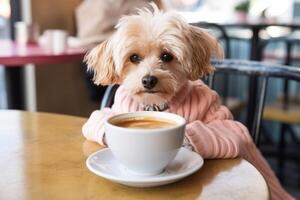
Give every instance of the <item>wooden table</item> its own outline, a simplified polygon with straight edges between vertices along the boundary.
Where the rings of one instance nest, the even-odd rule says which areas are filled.
[[[89,154],[101,148],[100,146],[94,143],[85,141],[81,133],[81,128],[86,119],[72,116],[42,113],[37,113],[14,111],[0,111],[0,199],[16,199],[20,200],[25,199],[31,200],[38,199],[70,199],[74,200],[91,199],[175,199],[182,199],[186,200],[200,197],[200,199],[220,200],[225,199],[268,199],[268,188],[261,174],[249,163],[242,159],[210,160],[206,160],[204,166],[199,171],[187,178],[175,183],[165,186],[153,188],[133,188],[114,183],[95,175],[88,170],[85,165],[85,160]]]
[[[82,60],[86,52],[84,49],[78,48],[69,48],[64,52],[59,54],[55,54],[48,50],[37,45],[31,44],[23,45],[19,45],[14,42],[10,40],[0,40],[0,65],[4,65],[6,68],[7,87],[8,95],[9,109],[25,109],[25,96],[23,88],[24,87],[23,82],[24,82],[23,78],[22,67],[28,64],[54,64],[80,60],[78,61]]]

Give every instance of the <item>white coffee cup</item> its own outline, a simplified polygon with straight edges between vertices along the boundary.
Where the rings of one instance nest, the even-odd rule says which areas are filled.
[[[52,35],[52,48],[53,52],[59,54],[59,53],[63,53],[66,50],[67,46],[67,39],[68,35],[66,31],[62,30],[53,30]]]
[[[55,54],[59,54],[64,53],[67,47],[67,43],[68,35],[67,31],[63,30],[55,29],[49,29],[51,30],[46,30],[43,35],[40,39],[39,44],[40,42],[40,45],[49,50]]]
[[[168,163],[172,161],[183,144],[186,120],[180,116],[174,114],[163,112],[158,112],[144,111],[142,112],[137,112],[121,114],[111,117],[105,122],[105,127],[106,141],[116,159],[132,174],[144,176],[152,176],[161,173],[168,164]],[[114,125],[115,122],[128,118],[135,118],[138,117],[152,117],[158,119],[175,121],[176,125],[165,128],[144,129],[126,128]]]
[[[19,22],[15,22],[14,26],[15,30],[15,40],[18,45],[34,44],[37,43],[39,35],[39,28],[37,24],[30,24],[23,21],[17,21]]]

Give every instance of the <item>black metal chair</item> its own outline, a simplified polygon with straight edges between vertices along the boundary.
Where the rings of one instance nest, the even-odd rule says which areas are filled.
[[[260,81],[259,96],[257,106],[255,113],[255,120],[252,127],[250,131],[253,139],[256,144],[259,145],[260,130],[263,111],[264,109],[265,98],[267,89],[268,79],[272,77],[276,77],[280,78],[293,80],[300,81],[300,69],[293,67],[286,66],[282,65],[269,64],[261,62],[250,61],[236,60],[230,59],[226,60],[213,60],[212,63],[217,69],[216,73],[225,73],[233,75],[233,74],[240,75],[252,76],[254,75],[260,77]],[[107,107],[111,107],[113,103],[113,98],[115,93],[118,86],[109,86],[105,93],[104,97],[101,103],[101,108]]]
[[[255,120],[252,127],[251,132],[254,140],[257,145],[259,142],[259,138],[260,128],[264,106],[265,99],[267,86],[269,78],[274,77],[291,80],[300,81],[300,70],[299,68],[282,65],[270,64],[259,62],[251,61],[231,60],[217,61],[211,61],[217,69],[217,72],[221,72],[226,73],[244,75],[250,76],[254,75],[260,77],[260,84],[257,108],[255,112]]]
[[[297,137],[296,133],[292,126],[293,125],[300,125],[300,99],[297,92],[295,96],[291,96],[290,91],[290,82],[288,79],[284,79],[282,90],[282,97],[274,100],[274,101],[266,105],[265,111],[263,117],[264,120],[272,121],[280,123],[280,136],[278,148],[277,152],[278,156],[278,164],[279,178],[283,183],[284,179],[284,173],[283,173],[285,165],[287,149],[287,137],[289,136],[292,138],[293,142],[299,145],[300,141]],[[290,36],[274,38],[268,40],[261,43],[260,50],[262,53],[262,58],[270,59],[283,62],[286,65],[293,65],[293,61],[299,61],[300,58],[292,54],[293,48],[300,45],[300,37],[295,37],[291,34]],[[269,53],[265,53],[267,45],[276,43],[284,43],[284,54],[280,55]],[[265,130],[266,134],[269,134],[269,132]]]
[[[100,105],[100,109],[107,107],[111,107],[113,105],[114,101],[114,97],[117,90],[119,86],[120,85],[110,85],[112,86],[108,86],[104,94]]]

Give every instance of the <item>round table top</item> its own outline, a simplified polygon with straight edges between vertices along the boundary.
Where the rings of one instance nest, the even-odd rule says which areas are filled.
[[[225,199],[268,199],[268,189],[265,180],[257,170],[249,163],[242,159],[205,160],[204,165],[198,172],[178,182],[169,185],[151,188],[134,188],[111,182],[103,178],[97,176],[90,172],[85,165],[85,161],[88,155],[101,148],[98,144],[86,141],[81,133],[81,128],[86,119],[78,117],[72,116],[45,113],[13,111],[0,111],[0,199],[17,199],[21,200],[30,199],[111,199],[182,199],[186,200],[199,198],[200,199],[220,200]]]
[[[52,52],[35,44],[19,45],[14,42],[10,40],[0,40],[0,64],[7,67],[12,66],[21,66],[27,64],[51,64],[67,62],[77,60],[82,60],[86,52],[86,50],[79,48],[69,48],[64,52],[59,54],[55,54]]]

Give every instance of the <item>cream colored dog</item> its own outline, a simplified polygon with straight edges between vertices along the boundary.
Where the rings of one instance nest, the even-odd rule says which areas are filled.
[[[157,105],[159,106],[167,104],[178,91],[186,80],[196,80],[210,73],[214,70],[210,63],[210,59],[213,54],[219,56],[223,54],[216,40],[208,34],[206,30],[189,25],[184,19],[174,12],[163,13],[152,3],[153,12],[147,9],[142,9],[138,11],[138,15],[126,16],[121,19],[116,27],[116,32],[107,40],[94,49],[85,57],[90,70],[94,70],[94,82],[101,85],[122,84],[134,99],[146,105]]]
[[[204,30],[190,25],[183,20],[180,16],[173,12],[162,13],[156,6],[152,5],[153,12],[148,9],[140,9],[137,15],[126,16],[121,19],[114,34],[107,40],[91,51],[86,57],[89,68],[95,72],[94,80],[96,84],[106,85],[111,84],[121,84],[116,93],[114,105],[110,108],[94,111],[83,127],[82,132],[87,139],[105,145],[104,122],[109,116],[120,113],[147,110],[153,110],[169,112],[180,115],[186,119],[185,141],[183,145],[197,152],[205,158],[228,158],[243,157],[255,166],[262,174],[267,181],[273,199],[293,199],[284,190],[269,166],[261,154],[257,149],[246,127],[240,123],[234,120],[229,110],[220,104],[220,100],[216,92],[207,87],[203,82],[198,79],[214,71],[209,61],[212,56],[221,56],[222,52],[216,40]]]

